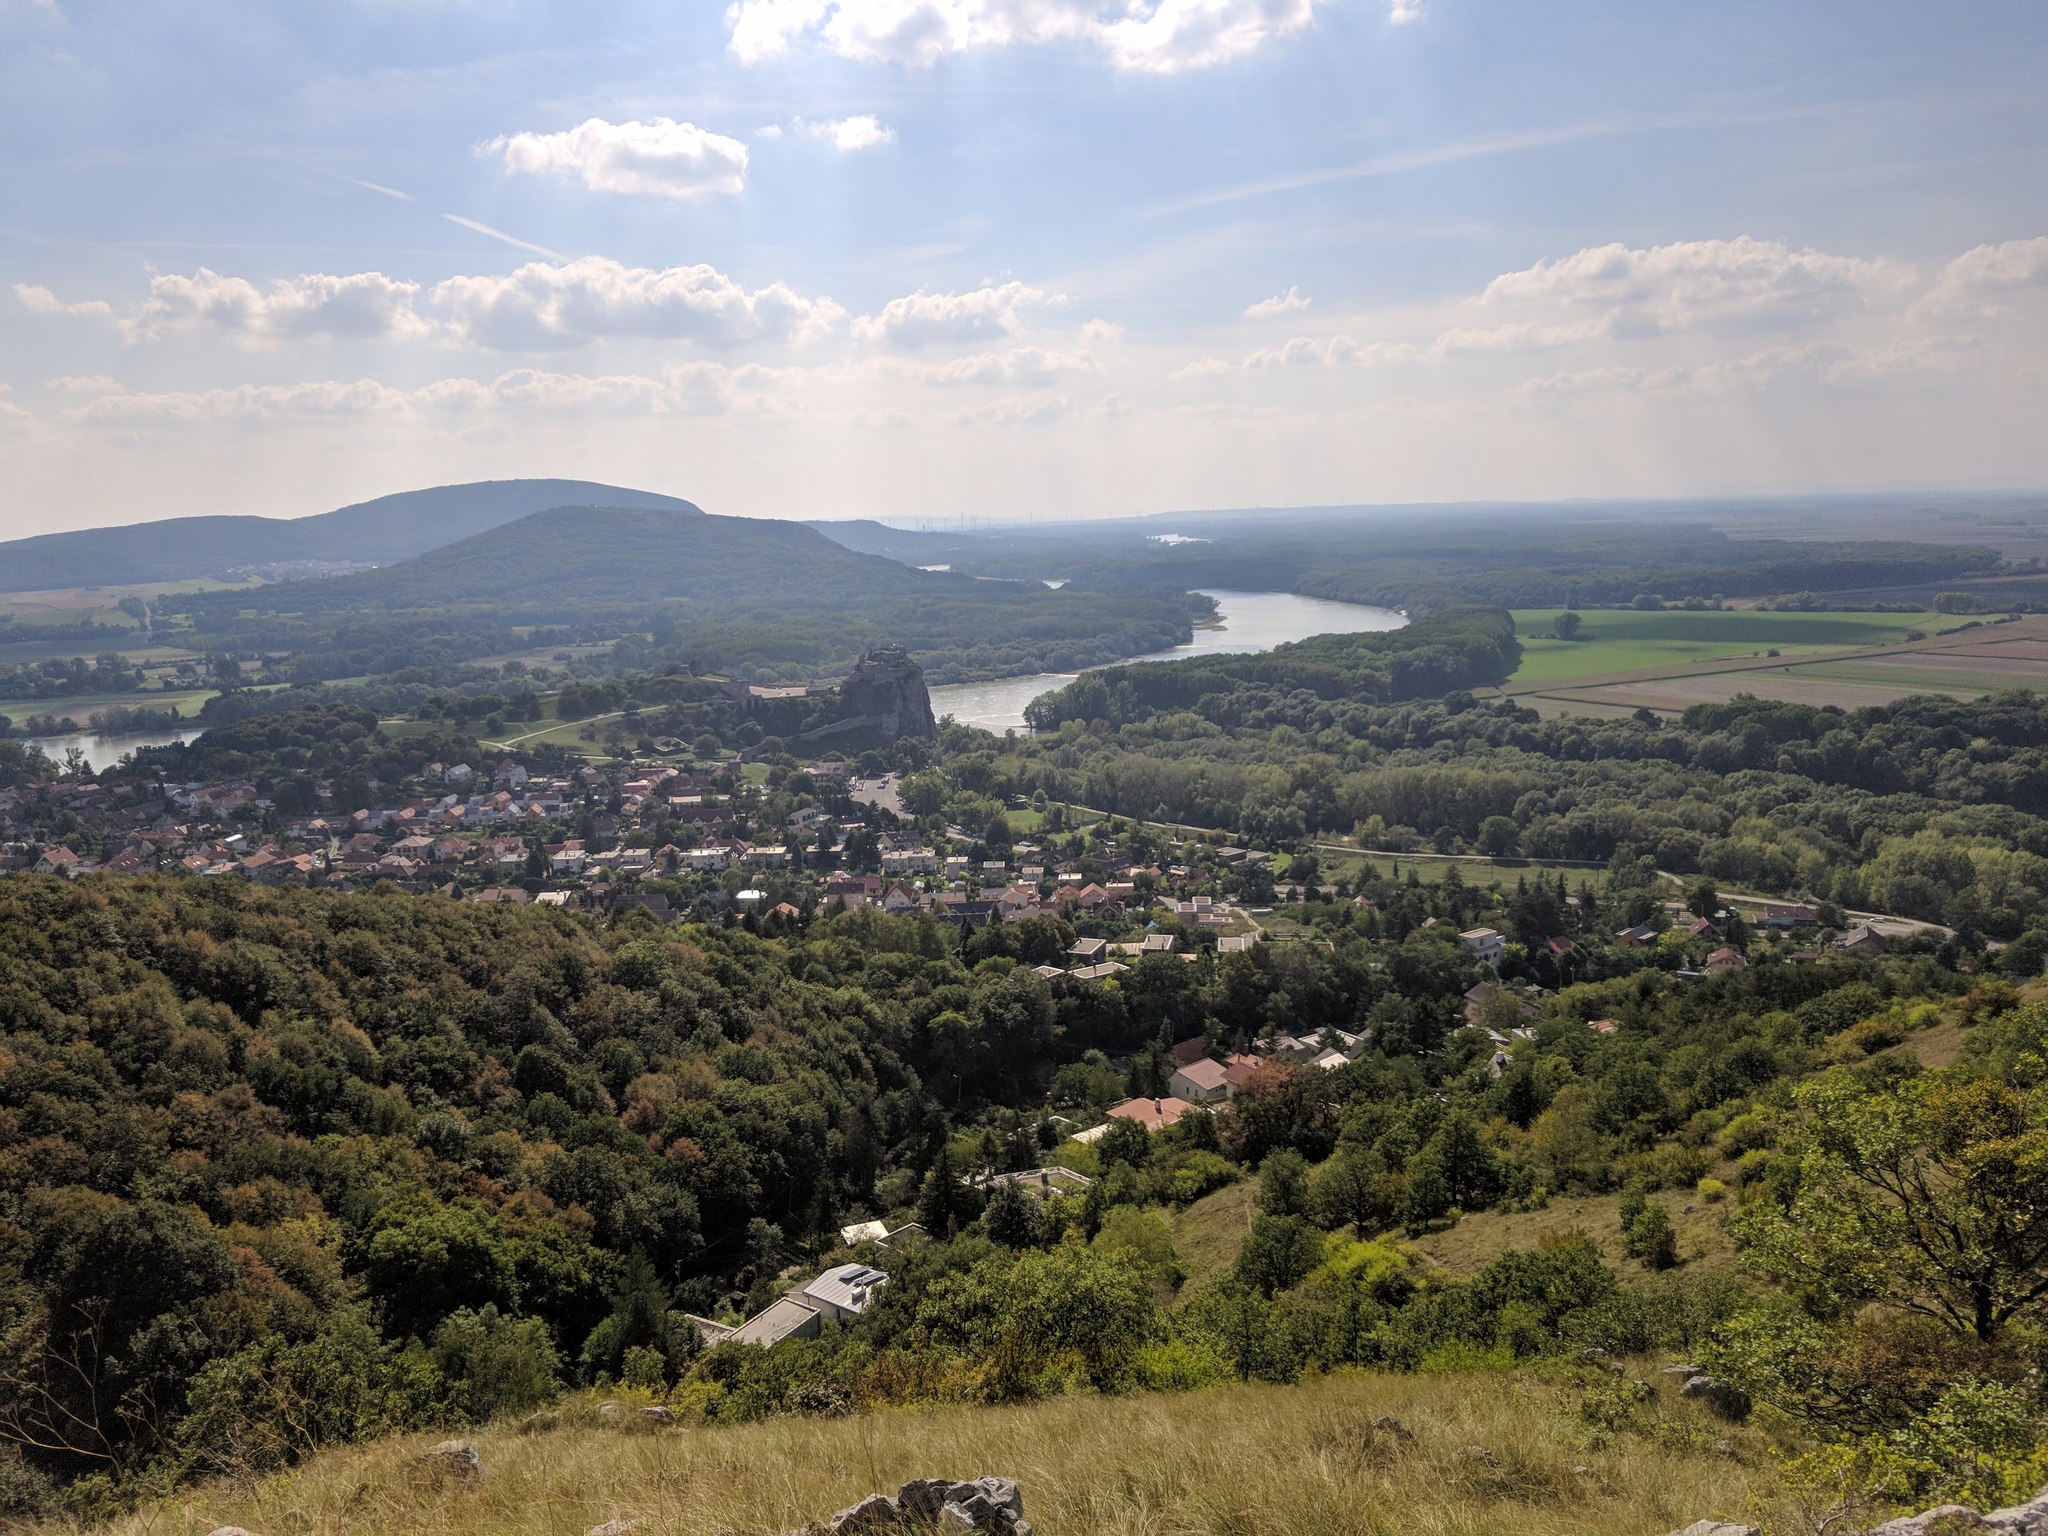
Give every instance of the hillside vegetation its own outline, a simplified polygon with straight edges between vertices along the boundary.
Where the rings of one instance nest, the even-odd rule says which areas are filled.
[[[1645,1536],[1712,1515],[1793,1519],[1797,1510],[1762,1436],[1731,1428],[1666,1390],[1615,1418],[1601,1371],[1470,1378],[1399,1378],[1347,1372],[1291,1388],[1241,1383],[1184,1395],[1074,1396],[1023,1407],[887,1411],[850,1419],[786,1419],[737,1428],[652,1428],[600,1420],[587,1400],[540,1433],[500,1424],[472,1438],[485,1466],[480,1485],[444,1484],[422,1475],[418,1457],[429,1441],[413,1436],[323,1454],[296,1473],[253,1483],[213,1484],[149,1506],[107,1528],[107,1536],[141,1536],[235,1525],[269,1536],[416,1536],[573,1536],[613,1518],[640,1519],[647,1536],[762,1536],[800,1526],[916,1476],[997,1474],[1021,1482],[1027,1517],[1047,1536]]]

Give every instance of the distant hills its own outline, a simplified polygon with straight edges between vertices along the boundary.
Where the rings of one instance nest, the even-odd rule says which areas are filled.
[[[803,523],[709,515],[690,503],[663,498],[663,505],[556,506],[511,520],[383,568],[321,581],[278,584],[264,589],[258,603],[282,611],[410,610],[489,603],[550,610],[621,606],[685,599],[724,609],[770,606],[779,611],[842,610],[862,601],[922,593],[935,598],[980,585],[967,577],[918,572],[893,560],[844,548]]]
[[[248,516],[201,516],[36,536],[0,543],[0,591],[26,591],[96,585],[119,585],[225,576],[230,570],[308,562],[389,565],[550,508],[602,506],[696,511],[690,503],[671,497],[580,480],[524,479],[450,485],[394,494],[297,520]]]

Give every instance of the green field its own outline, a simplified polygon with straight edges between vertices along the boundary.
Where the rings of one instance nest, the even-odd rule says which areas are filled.
[[[145,691],[117,694],[77,695],[51,699],[0,699],[0,714],[7,714],[18,722],[34,716],[51,715],[72,720],[82,730],[93,712],[112,708],[141,708],[166,711],[174,709],[185,719],[196,718],[204,705],[220,691],[209,686],[172,692]]]
[[[1510,689],[1567,683],[1583,678],[1681,664],[1760,657],[1774,650],[1786,658],[1817,655],[1841,649],[1904,643],[1912,631],[1932,635],[1965,621],[1939,614],[1813,613],[1746,611],[1699,612],[1580,610],[1584,638],[1568,642],[1549,637],[1552,625],[1563,609],[1515,610],[1513,614],[1523,649],[1522,663],[1507,685]]]
[[[1440,884],[1454,867],[1465,884],[1477,887],[1499,884],[1510,887],[1519,878],[1538,873],[1554,876],[1562,871],[1572,889],[1581,889],[1603,878],[1604,867],[1558,865],[1539,860],[1431,856],[1426,854],[1383,855],[1369,858],[1337,849],[1333,844],[1317,844],[1321,881],[1326,884],[1343,877],[1355,880],[1369,866],[1383,878],[1406,880],[1412,871],[1420,884]]]

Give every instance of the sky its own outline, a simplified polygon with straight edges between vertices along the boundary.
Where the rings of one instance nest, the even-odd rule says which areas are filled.
[[[1121,515],[1200,507],[2048,486],[2048,16],[2038,0],[1596,4],[1554,0],[330,0],[0,0],[0,535],[214,512],[296,516],[419,485],[530,475],[582,476],[682,495],[717,513],[931,522]]]

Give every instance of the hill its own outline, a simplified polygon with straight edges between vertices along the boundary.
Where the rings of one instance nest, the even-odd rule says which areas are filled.
[[[374,571],[320,581],[279,586],[262,595],[280,611],[393,610],[507,602],[546,609],[684,599],[737,608],[769,603],[782,608],[844,607],[851,597],[968,591],[973,578],[916,572],[890,559],[851,551],[798,522],[714,516],[684,501],[659,507],[563,505],[541,510]],[[221,600],[247,604],[246,593]]]
[[[494,1426],[473,1438],[485,1472],[478,1483],[439,1483],[420,1474],[431,1433],[331,1451],[282,1479],[209,1484],[119,1521],[109,1536],[236,1526],[269,1536],[286,1529],[388,1536],[431,1529],[461,1536],[537,1531],[572,1533],[615,1519],[641,1520],[644,1531],[761,1533],[799,1527],[915,1477],[1004,1475],[1020,1483],[1025,1515],[1046,1536],[1126,1536],[1185,1532],[1349,1536],[1392,1530],[1535,1536],[1640,1536],[1685,1525],[1705,1513],[1732,1518],[1791,1512],[1761,1436],[1720,1423],[1667,1385],[1615,1433],[1595,1432],[1580,1407],[1592,1395],[1569,1377],[1421,1378],[1349,1373],[1286,1386],[1239,1384],[1179,1395],[1073,1396],[1021,1407],[892,1410],[833,1419],[789,1418],[742,1426],[647,1427],[637,1414],[603,1420],[591,1404],[528,1421],[543,1433]]]
[[[152,582],[225,575],[230,569],[335,562],[382,565],[401,560],[551,507],[603,505],[684,509],[690,505],[671,497],[577,480],[531,479],[459,484],[398,493],[300,519],[230,516],[189,517],[36,536],[0,543],[0,591],[21,591]]]

